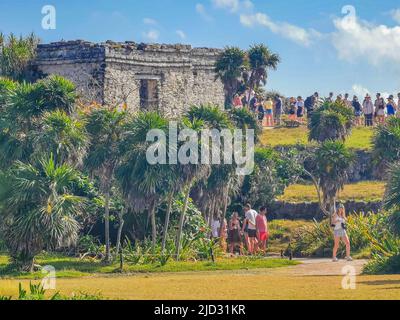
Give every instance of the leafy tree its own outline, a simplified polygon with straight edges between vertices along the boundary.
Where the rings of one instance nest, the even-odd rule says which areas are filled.
[[[110,202],[112,187],[115,180],[115,173],[117,168],[121,162],[121,154],[120,145],[125,133],[125,126],[127,119],[127,115],[125,111],[119,111],[114,108],[110,109],[104,108],[92,110],[86,117],[86,130],[89,135],[90,143],[85,160],[85,167],[94,175],[96,175],[100,183],[100,190],[104,196],[104,213],[106,254],[105,259],[108,263],[111,259],[110,232]]]
[[[3,223],[5,241],[13,262],[20,271],[33,271],[34,257],[45,248],[58,248],[74,244],[78,237],[80,226],[76,219],[82,212],[84,208],[84,199],[71,193],[79,178],[79,173],[67,165],[57,165],[52,158],[40,161],[36,166],[17,161],[8,173],[1,176],[1,183],[0,202],[5,204],[1,212]]]
[[[224,85],[225,95],[225,106],[231,106],[232,104],[233,97],[239,89],[241,84],[243,81],[242,77],[243,73],[246,63],[246,52],[236,47],[227,47],[216,62],[215,71],[217,75],[217,79],[220,78]]]

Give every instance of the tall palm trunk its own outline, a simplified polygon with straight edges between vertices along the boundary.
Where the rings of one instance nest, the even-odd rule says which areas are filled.
[[[150,207],[150,213],[152,232],[152,250],[154,254],[154,252],[156,247],[157,239],[156,220],[155,213],[156,209],[156,205],[155,201],[153,201]]]
[[[189,183],[186,193],[184,202],[184,206],[180,216],[179,225],[176,239],[175,248],[176,246],[175,256],[176,260],[179,260],[180,251],[181,247],[181,241],[183,229],[184,221],[188,205],[191,188],[192,183]]]
[[[105,240],[106,252],[105,259],[106,263],[111,261],[110,244],[110,223],[109,225],[110,219],[110,212],[109,208],[110,204],[110,194],[109,187],[107,187],[107,191],[105,193],[105,218],[104,216],[105,222]]]
[[[123,229],[124,224],[124,220],[123,218],[125,213],[125,209],[124,208],[119,211],[119,224],[117,236],[116,245],[116,254],[118,254],[120,250],[121,242],[122,231]]]
[[[166,213],[165,221],[163,229],[162,247],[162,251],[164,252],[166,247],[166,243],[168,234],[169,223],[170,219],[170,215],[172,210],[172,206],[174,195],[174,194],[172,191],[169,195],[168,200],[167,212]]]

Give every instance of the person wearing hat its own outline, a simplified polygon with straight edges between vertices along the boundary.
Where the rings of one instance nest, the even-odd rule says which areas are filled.
[[[388,117],[392,117],[396,115],[397,110],[397,106],[394,100],[394,96],[392,95],[390,95],[388,99],[387,108],[387,113]]]
[[[340,244],[340,240],[342,240],[346,247],[346,261],[352,261],[350,253],[351,248],[350,247],[350,240],[347,233],[347,229],[346,222],[347,222],[345,210],[343,204],[339,204],[338,208],[336,212],[332,217],[332,225],[334,229],[334,239],[333,258],[333,262],[338,262],[337,253]]]
[[[354,110],[355,120],[355,125],[357,126],[361,126],[362,122],[361,118],[362,114],[362,107],[359,101],[357,96],[354,96],[352,102],[352,106]]]
[[[374,105],[369,94],[367,94],[363,103],[363,112],[365,116],[365,126],[370,127],[368,126],[373,126],[373,118],[375,110]]]

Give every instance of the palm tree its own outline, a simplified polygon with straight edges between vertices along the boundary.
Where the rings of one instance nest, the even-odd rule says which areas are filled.
[[[79,180],[79,173],[67,165],[57,165],[51,156],[48,160],[42,160],[35,166],[17,161],[13,166],[8,174],[0,176],[2,188],[0,190],[0,202],[5,204],[2,210],[2,219],[6,244],[13,262],[20,271],[33,271],[34,257],[45,248],[55,248],[68,247],[76,243],[80,226],[76,219],[83,211],[84,199],[73,194],[72,190]]]
[[[111,192],[115,176],[115,172],[121,161],[121,154],[120,147],[125,131],[125,124],[127,120],[127,115],[125,111],[120,111],[115,108],[109,109],[105,108],[95,109],[86,116],[86,130],[89,136],[90,143],[85,161],[85,165],[93,174],[97,176],[100,182],[100,188],[105,200],[104,206],[105,240],[106,250],[105,261],[110,263],[111,257],[110,234],[110,202]]]
[[[340,140],[344,141],[346,137],[350,135],[353,124],[354,116],[353,112],[343,102],[325,102],[322,106],[313,112],[308,125],[310,130],[309,133],[309,140],[312,141],[323,142],[329,140]]]
[[[387,123],[379,126],[376,128],[373,139],[373,153],[374,157],[378,164],[378,167],[384,167],[384,171],[386,171],[389,165],[400,160],[400,119],[392,117],[388,119]]]
[[[243,81],[243,73],[246,63],[246,53],[239,48],[235,47],[226,47],[224,51],[219,58],[216,63],[215,67],[215,71],[217,75],[217,79],[221,79],[224,85],[225,97],[225,106],[231,106],[234,94],[237,92],[240,86]]]
[[[40,156],[44,153],[53,153],[55,162],[60,164],[67,163],[71,165],[81,165],[86,152],[88,138],[85,129],[85,125],[84,121],[68,115],[65,111],[57,110],[55,111],[46,113],[41,120],[41,129],[35,132],[34,131],[35,154],[33,158]]]
[[[329,212],[332,216],[336,209],[336,205],[335,205],[338,192],[343,189],[344,185],[347,181],[348,177],[348,170],[354,160],[354,153],[347,149],[343,142],[328,140],[318,147],[315,153],[314,162],[315,160],[315,169],[314,174],[317,178],[318,182],[318,189],[322,191],[322,202],[325,212]]]
[[[278,54],[272,53],[268,47],[263,44],[252,45],[248,52],[248,57],[250,70],[248,72],[248,85],[250,89],[250,92],[255,89],[256,89],[262,85],[266,85],[268,77],[268,71],[271,69],[276,70],[281,60]]]
[[[164,133],[166,138],[168,135],[169,123],[167,119],[155,112],[148,112],[146,113],[140,113],[129,122],[126,126],[126,133],[122,148],[124,155],[123,161],[118,169],[117,177],[124,197],[132,209],[137,212],[142,212],[148,208],[148,218],[151,222],[152,232],[152,245],[154,251],[157,241],[156,209],[159,203],[171,190],[172,181],[177,178],[174,172],[174,167],[167,164],[150,164],[147,157],[147,152],[152,143],[146,140],[147,134],[152,130],[160,130]],[[161,140],[157,141],[157,147],[168,149],[168,137],[165,141]]]

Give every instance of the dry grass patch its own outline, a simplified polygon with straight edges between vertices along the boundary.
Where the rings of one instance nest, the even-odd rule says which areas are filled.
[[[338,200],[345,201],[364,201],[368,202],[377,201],[381,201],[383,197],[385,190],[385,183],[378,181],[366,181],[358,183],[345,185],[344,190],[340,192]],[[297,184],[289,186],[286,190],[284,194],[277,200],[296,203],[305,202],[317,202],[318,200],[317,194],[313,185],[308,185]]]

